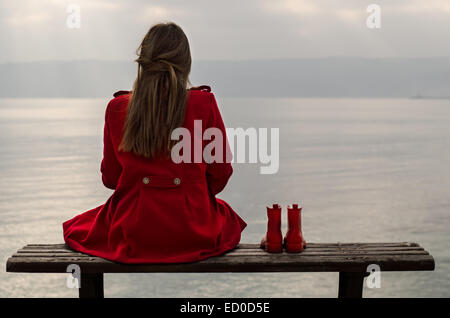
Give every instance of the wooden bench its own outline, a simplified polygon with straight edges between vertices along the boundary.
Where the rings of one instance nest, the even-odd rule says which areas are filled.
[[[171,264],[154,264],[132,265],[121,264],[73,251],[64,244],[31,244],[24,247],[7,260],[6,272],[61,273],[65,273],[69,264],[79,264],[81,271],[81,287],[79,291],[79,298],[103,298],[103,273],[160,273],[175,272],[179,273],[206,272],[339,272],[339,285],[338,296],[344,298],[358,298],[362,297],[364,277],[368,275],[367,268],[370,264],[376,264],[380,266],[381,271],[426,271],[434,270],[435,266],[433,257],[416,243],[400,242],[402,243],[309,243],[307,249],[301,254],[269,254],[259,248],[257,244],[241,244],[236,248],[226,254],[195,263]]]

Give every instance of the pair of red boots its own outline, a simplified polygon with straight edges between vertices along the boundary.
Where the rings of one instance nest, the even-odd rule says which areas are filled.
[[[281,215],[282,207],[277,204],[273,204],[273,207],[267,207],[268,222],[266,235],[261,242],[260,247],[270,253],[281,253],[284,247],[288,253],[301,253],[305,247],[306,249],[306,243],[302,235],[301,222],[301,213],[302,207],[299,207],[298,204],[293,204],[292,207],[287,206],[288,214],[288,230],[283,241],[281,230]]]

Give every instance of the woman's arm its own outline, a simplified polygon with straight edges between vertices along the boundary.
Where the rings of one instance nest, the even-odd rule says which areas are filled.
[[[212,112],[209,122],[207,126],[209,128],[213,127],[217,128],[221,131],[223,138],[223,148],[222,155],[223,153],[223,158],[222,162],[213,162],[208,164],[206,170],[206,174],[208,185],[213,195],[220,193],[226,185],[233,172],[233,169],[231,165],[231,161],[232,157],[230,147],[227,139],[226,130],[224,123],[216,102],[214,95],[211,92],[210,97],[210,105]]]
[[[102,179],[103,183],[107,188],[111,189],[115,189],[122,171],[122,167],[117,159],[113,144],[111,138],[110,132],[108,124],[108,111],[106,111],[105,118],[104,133],[103,140],[104,146],[103,153],[103,157],[100,170],[102,174]]]

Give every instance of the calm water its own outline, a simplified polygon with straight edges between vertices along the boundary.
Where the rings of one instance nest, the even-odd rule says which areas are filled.
[[[284,205],[299,201],[304,207],[304,233],[307,240],[316,242],[349,241],[416,241],[429,250],[436,260],[436,272],[382,273],[382,288],[377,290],[363,289],[366,297],[450,297],[450,213],[450,100],[365,99],[218,99],[226,124],[230,127],[280,127],[280,171],[274,175],[260,175],[258,164],[235,164],[235,173],[222,195],[249,224],[242,237],[242,242],[259,242],[266,225],[265,205],[277,202]],[[65,274],[27,274],[5,273],[6,258],[27,243],[62,243],[61,223],[77,214],[102,204],[113,192],[103,187],[99,170],[102,153],[102,135],[104,111],[107,99],[0,99],[0,256],[3,264],[0,273],[0,297],[76,297],[77,291],[65,288]],[[110,297],[272,297],[336,297],[338,277],[336,273],[302,274],[274,274],[105,274],[105,296]]]

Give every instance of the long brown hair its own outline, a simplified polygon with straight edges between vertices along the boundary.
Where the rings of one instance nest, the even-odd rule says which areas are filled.
[[[191,57],[188,39],[182,29],[174,23],[161,23],[151,27],[139,47],[137,53],[138,73],[130,100],[121,143],[118,150],[128,151],[149,158],[154,158],[160,155],[169,154],[176,141],[169,139],[172,131],[183,124],[187,95],[187,88],[191,66]]]

